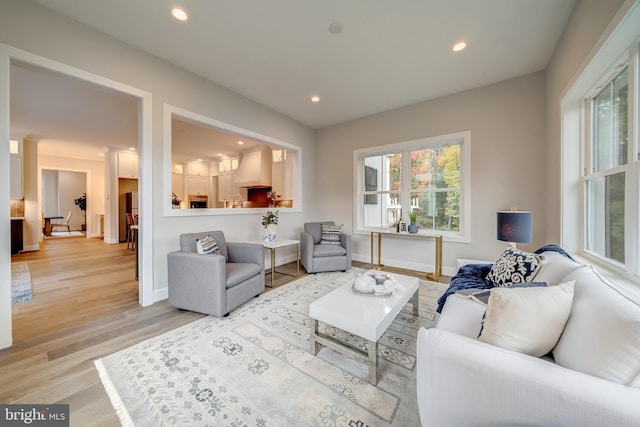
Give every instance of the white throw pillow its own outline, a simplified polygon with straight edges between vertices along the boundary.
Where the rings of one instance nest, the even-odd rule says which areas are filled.
[[[558,365],[587,374],[632,387],[640,388],[638,376],[640,372],[640,304],[618,291],[615,286],[600,276],[592,266],[584,266],[569,274],[564,280],[575,280],[575,295],[571,314],[564,331],[553,353],[554,359]]]
[[[208,254],[221,255],[221,252],[215,239],[210,235],[209,235],[201,239],[196,239],[196,248],[198,254]]]
[[[567,275],[573,271],[579,268],[582,264],[554,251],[545,251],[540,255],[544,255],[544,259],[540,268],[535,277],[535,281],[545,282],[549,285],[556,285],[562,282]]]
[[[571,310],[574,282],[570,281],[553,287],[492,288],[487,308],[483,329],[478,340],[503,348],[538,357],[548,354],[556,345],[563,331]]]

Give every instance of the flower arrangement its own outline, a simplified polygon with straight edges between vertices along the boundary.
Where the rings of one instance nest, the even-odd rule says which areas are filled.
[[[179,200],[176,194],[172,192],[172,197],[171,201],[172,205],[177,206],[179,206],[181,202],[180,198]]]
[[[279,211],[276,210],[275,212],[271,211],[267,211],[263,217],[261,223],[263,227],[267,228],[270,224],[277,225],[278,223],[278,217]]]
[[[278,221],[278,213],[277,209],[275,212],[271,211],[267,211],[262,218],[261,224],[265,228],[265,232],[263,240],[268,243],[272,243],[275,241]]]
[[[271,206],[275,206],[277,201],[281,196],[274,191],[273,192],[272,190],[267,192],[267,197],[269,200],[269,205]]]

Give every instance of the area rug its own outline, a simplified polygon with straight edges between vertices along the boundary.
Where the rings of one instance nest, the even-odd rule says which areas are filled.
[[[206,317],[106,357],[95,362],[103,384],[124,426],[296,426],[420,426],[416,398],[416,336],[419,328],[434,326],[436,301],[447,285],[420,281],[420,317],[413,316],[410,304],[406,306],[379,341],[378,385],[374,387],[367,382],[368,367],[362,362],[323,347],[316,357],[309,353],[310,321],[308,315],[308,304],[345,283],[351,283],[362,270],[352,269],[345,273],[337,272],[308,275],[258,297],[235,310],[226,318]],[[364,340],[336,329],[320,325],[320,331],[365,350]],[[362,303],[366,304],[370,297],[362,296]]]
[[[85,237],[85,233],[84,233],[80,231],[70,231],[72,232],[64,231],[52,231],[50,237],[62,238],[67,237]]]
[[[11,290],[12,304],[16,304],[31,301],[33,297],[32,292],[32,288],[30,272],[27,262],[15,262],[11,264]]]

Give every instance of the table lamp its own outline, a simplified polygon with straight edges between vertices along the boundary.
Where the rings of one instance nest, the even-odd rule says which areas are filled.
[[[516,243],[527,243],[532,241],[532,213],[528,211],[519,211],[515,208],[513,208],[509,211],[497,211],[497,239],[501,241],[506,241],[514,247],[516,247]]]

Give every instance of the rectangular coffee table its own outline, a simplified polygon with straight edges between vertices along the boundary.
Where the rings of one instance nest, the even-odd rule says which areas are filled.
[[[310,352],[315,355],[319,349],[318,345],[321,344],[340,352],[362,360],[369,365],[369,384],[377,385],[378,345],[378,340],[400,312],[406,303],[412,300],[413,314],[417,316],[419,312],[419,278],[397,274],[393,274],[397,281],[394,287],[392,295],[385,297],[366,296],[355,294],[352,290],[352,283],[348,283],[332,291],[309,305],[309,315],[312,321],[310,328]],[[367,352],[345,344],[319,332],[318,327],[320,321],[367,340]]]

